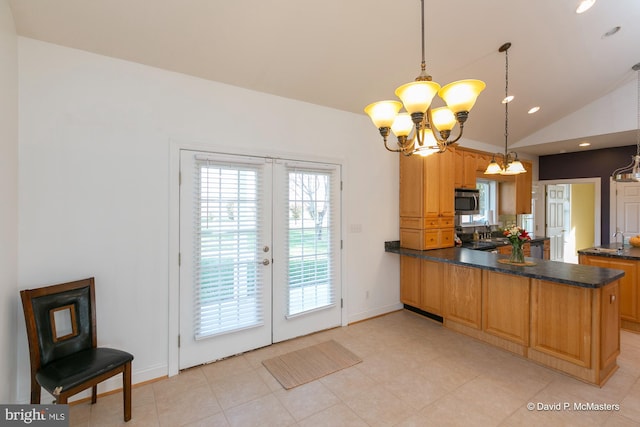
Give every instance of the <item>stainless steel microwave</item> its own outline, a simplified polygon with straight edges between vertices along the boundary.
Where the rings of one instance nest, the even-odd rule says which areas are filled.
[[[473,215],[479,213],[479,190],[475,189],[455,189],[455,213],[458,215]]]

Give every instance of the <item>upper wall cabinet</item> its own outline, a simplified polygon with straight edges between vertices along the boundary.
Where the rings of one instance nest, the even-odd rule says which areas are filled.
[[[477,153],[459,148],[455,149],[455,161],[454,188],[476,188]]]

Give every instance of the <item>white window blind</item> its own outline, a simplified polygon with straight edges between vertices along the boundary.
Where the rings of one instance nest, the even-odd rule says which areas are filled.
[[[195,238],[194,259],[194,332],[197,339],[261,325],[264,323],[262,301],[262,270],[258,263],[257,244],[262,240],[261,219],[262,166],[257,164],[236,165],[197,158],[194,178],[196,193],[194,198],[196,205],[194,223]]]
[[[339,231],[333,226],[339,204],[339,175],[335,166],[315,169],[301,168],[292,163],[286,166],[287,190],[288,200],[283,201],[288,208],[286,221],[288,237],[286,244],[287,276],[287,317],[318,310],[335,305],[337,281],[335,275],[336,258],[339,254]]]

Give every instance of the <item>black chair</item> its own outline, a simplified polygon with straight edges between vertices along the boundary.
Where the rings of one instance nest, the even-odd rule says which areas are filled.
[[[122,372],[123,379],[124,420],[128,422],[131,418],[131,363],[134,356],[124,351],[108,348],[97,348],[95,298],[95,290],[94,277],[82,280],[45,287],[20,291],[25,319],[30,353],[31,377],[31,404],[40,404],[41,386],[56,398],[56,403],[66,404],[69,397],[92,387],[91,403],[95,404],[97,400],[97,384]]]

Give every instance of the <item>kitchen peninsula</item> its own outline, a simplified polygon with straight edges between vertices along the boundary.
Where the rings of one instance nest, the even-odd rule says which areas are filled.
[[[620,306],[621,328],[635,332],[640,332],[640,294],[639,290],[640,266],[640,248],[627,245],[622,245],[622,250],[618,250],[620,243],[601,246],[584,249],[578,251],[580,264],[623,270],[626,275],[620,279]]]
[[[464,248],[446,248],[425,251],[401,248],[398,242],[387,242],[384,250],[401,256],[401,299],[405,306],[438,316],[446,327],[499,347],[597,386],[602,386],[617,369],[617,359],[620,349],[619,280],[624,276],[624,271],[535,259],[533,266],[518,266],[501,263],[508,257]]]

